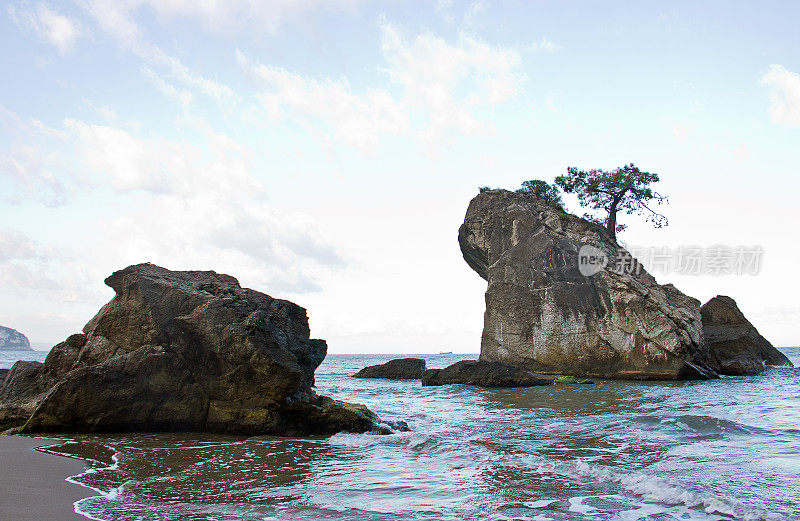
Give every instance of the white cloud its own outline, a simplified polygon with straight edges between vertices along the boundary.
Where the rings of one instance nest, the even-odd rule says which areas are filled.
[[[437,0],[436,5],[436,7],[435,7],[437,11],[443,11],[449,9],[453,6],[453,0]]]
[[[250,26],[261,31],[277,32],[282,22],[292,17],[328,11],[351,11],[362,1],[358,0],[271,0],[267,2],[260,0],[237,0],[215,1],[180,0],[130,0],[123,2],[117,1],[130,18],[137,9],[146,8],[152,10],[161,18],[170,18],[177,17],[195,19],[208,28],[214,30],[230,31],[245,26]]]
[[[113,0],[86,0],[80,3],[102,30],[114,38],[128,51],[139,57],[146,64],[142,69],[144,75],[164,94],[175,97],[185,106],[192,102],[192,96],[185,91],[167,83],[155,69],[161,69],[173,79],[205,96],[212,98],[225,110],[232,110],[241,100],[228,85],[193,72],[178,59],[170,55],[161,48],[147,40],[135,17],[138,8],[149,3],[138,0],[125,1]],[[192,5],[207,5],[212,6],[226,4],[215,2],[192,2]],[[156,4],[170,4],[170,2],[152,2]],[[182,2],[172,2],[177,5]]]
[[[48,298],[55,299],[65,302],[73,302],[87,295],[81,286],[86,283],[85,270],[81,269],[75,261],[75,257],[59,249],[41,245],[25,234],[17,230],[6,228],[0,230],[0,286],[8,296],[24,297],[28,294],[46,294]]]
[[[6,150],[0,149],[0,199],[13,204],[19,203],[27,199],[35,199],[51,207],[59,206],[65,203],[71,194],[71,188],[53,167],[54,163],[62,163],[57,145],[66,137],[67,133],[47,126],[35,119],[24,119],[0,105],[0,136],[5,134],[7,146]]]
[[[275,66],[251,62],[242,52],[237,51],[237,59],[241,67],[257,80],[262,90],[257,95],[260,104],[272,119],[285,118],[301,122],[313,132],[340,143],[358,147],[364,154],[374,151],[381,135],[404,133],[416,127],[417,134],[425,145],[433,149],[456,134],[471,135],[494,130],[491,125],[477,116],[477,110],[513,99],[520,91],[523,77],[519,70],[522,56],[515,49],[492,46],[482,41],[462,34],[455,43],[428,33],[423,33],[410,40],[395,27],[387,23],[381,23],[381,47],[386,64],[383,68],[391,82],[402,88],[402,95],[396,99],[388,89],[370,89],[356,94],[346,79],[317,79]]]
[[[740,143],[735,147],[734,147],[732,151],[734,156],[737,160],[744,161],[748,161],[751,156],[749,149],[745,143]]]
[[[464,21],[465,25],[470,26],[474,25],[477,21],[481,19],[484,14],[489,8],[489,4],[483,0],[475,0],[465,9],[464,16]]]
[[[761,83],[769,88],[771,104],[770,111],[771,118],[775,122],[800,126],[800,75],[787,69],[780,65],[773,64],[767,73],[762,76]]]
[[[371,153],[377,145],[380,135],[401,133],[407,130],[409,122],[400,105],[384,90],[370,89],[361,94],[354,93],[346,80],[316,79],[303,76],[278,67],[260,64],[252,64],[242,52],[237,51],[237,59],[241,67],[256,79],[261,89],[257,98],[270,117],[276,119],[287,117],[294,119],[302,118],[309,125],[327,133],[341,143],[357,147],[364,153]]]
[[[187,197],[193,194],[209,193],[221,197],[241,198],[241,194],[263,194],[263,185],[249,173],[248,151],[226,135],[214,132],[204,120],[189,120],[187,124],[201,135],[193,141],[175,141],[159,138],[146,139],[120,128],[69,119],[64,124],[71,136],[70,147],[75,151],[82,172],[88,172],[81,181],[94,187],[107,186],[120,193],[133,192],[143,192],[156,195],[163,194]]]
[[[318,78],[272,65],[254,62],[237,50],[237,60],[242,68],[259,82],[260,91],[256,95],[257,102],[273,120],[284,118],[300,123],[326,147],[338,143],[355,147],[365,154],[374,153],[382,135],[407,133],[413,126],[422,142],[432,150],[456,134],[470,135],[493,132],[493,126],[476,115],[478,111],[511,99],[520,92],[523,76],[520,71],[521,57],[517,49],[492,46],[482,41],[462,34],[454,43],[425,32],[410,40],[391,24],[381,22],[381,46],[389,79],[404,90],[401,98],[394,97],[388,87],[367,88],[358,93],[346,79]],[[146,39],[135,20],[138,9],[147,6],[163,16],[185,16],[214,19],[254,10],[263,15],[282,17],[289,11],[311,9],[312,5],[329,5],[321,0],[309,0],[289,6],[290,2],[278,2],[266,7],[257,2],[207,3],[186,2],[179,0],[153,3],[143,0],[120,2],[108,0],[87,0],[83,5],[105,31],[114,36],[130,51],[144,61],[142,73],[164,94],[177,100],[187,113],[197,94],[212,97],[227,114],[239,114],[243,121],[253,121],[253,107],[243,97],[228,86],[192,71],[180,61]]]
[[[65,54],[72,49],[75,43],[81,35],[81,27],[77,21],[53,10],[43,3],[38,3],[34,9],[27,9],[19,13],[13,5],[9,5],[8,12],[17,24],[26,26],[32,29],[41,37],[56,47],[61,54]]]
[[[491,130],[490,126],[478,118],[472,110],[481,105],[494,105],[511,99],[520,92],[523,75],[519,71],[521,56],[516,49],[492,46],[482,41],[462,34],[454,44],[429,33],[423,33],[410,40],[391,24],[383,23],[381,27],[381,45],[390,78],[404,88],[404,103],[423,112],[428,117],[428,123],[420,135],[429,145],[443,140],[452,132],[468,135]]]
[[[301,214],[284,214],[269,207],[260,196],[253,197],[244,190],[237,190],[234,196],[220,195],[209,191],[183,196],[167,194],[150,198],[138,209],[109,223],[101,235],[115,247],[112,265],[121,266],[147,260],[174,269],[208,269],[233,274],[245,285],[274,293],[307,293],[321,290],[320,280],[331,271],[345,266],[345,262],[332,244],[327,241],[309,218]]]
[[[695,130],[695,125],[688,123],[676,123],[672,125],[671,132],[676,139],[680,143],[685,143],[691,133]]]
[[[62,130],[27,122],[6,111],[7,118],[29,134],[29,141],[24,147],[25,157],[19,158],[19,147],[9,149],[5,155],[20,165],[30,158],[40,158],[39,172],[59,172],[57,177],[65,193],[111,191],[106,197],[125,197],[124,213],[96,222],[97,229],[83,232],[96,238],[90,261],[74,252],[54,257],[54,264],[89,273],[89,262],[93,268],[86,278],[97,281],[115,269],[134,263],[151,261],[176,269],[211,268],[235,274],[252,286],[271,291],[299,293],[319,290],[321,278],[347,265],[336,248],[318,229],[314,220],[300,213],[286,214],[269,206],[263,185],[251,174],[250,151],[225,134],[217,133],[203,120],[187,120],[197,135],[193,142],[141,137],[121,128],[71,119],[65,121]],[[11,230],[0,233],[0,283],[21,291],[45,286],[57,288],[55,282],[71,277],[67,272],[54,271],[45,257],[46,251],[27,238]],[[39,193],[49,180],[41,175],[39,180],[31,180],[30,192]],[[49,156],[43,152],[45,147],[71,151],[68,161],[60,154]],[[80,293],[68,284],[63,291],[73,294]],[[32,196],[28,192],[16,194],[21,199]]]
[[[553,52],[560,49],[562,47],[557,44],[551,40],[543,36],[538,42],[535,42],[528,47],[528,50],[533,51]]]
[[[5,262],[10,260],[25,259],[32,259],[40,256],[39,249],[34,241],[20,232],[9,228],[0,229],[0,262]]]
[[[246,284],[268,291],[303,293],[320,289],[318,281],[322,275],[346,265],[335,247],[317,230],[315,222],[302,214],[286,214],[269,207],[263,186],[249,173],[248,150],[226,135],[216,133],[201,120],[193,123],[204,137],[202,146],[159,139],[146,140],[119,129],[71,121],[67,125],[82,143],[82,154],[93,172],[107,174],[101,179],[121,191],[137,191],[143,196],[131,212],[120,216],[104,226],[102,243],[110,247],[105,256],[108,269],[144,261],[151,261],[174,269],[209,268],[236,275]]]
[[[556,100],[556,96],[550,96],[545,99],[544,105],[547,110],[553,113],[560,119],[561,119],[567,128],[570,129],[573,127],[573,123],[571,119],[565,113],[560,107]]]
[[[179,19],[189,19],[197,22],[205,28],[213,31],[240,35],[242,30],[246,30],[256,38],[265,32],[276,34],[284,22],[304,16],[315,15],[330,12],[351,12],[364,0],[272,0],[267,2],[262,0],[228,0],[224,1],[208,0],[201,1],[193,0],[76,0],[97,22],[105,30],[130,46],[141,42],[143,33],[136,20],[137,16],[155,14],[160,20]]]

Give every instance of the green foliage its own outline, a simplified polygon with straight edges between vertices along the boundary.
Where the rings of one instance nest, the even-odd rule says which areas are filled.
[[[479,193],[484,193],[484,192],[492,190],[492,188],[488,186],[481,186],[483,187],[479,187]]]
[[[616,239],[616,233],[626,227],[617,223],[617,212],[622,211],[628,214],[641,214],[658,229],[668,224],[667,218],[650,207],[653,203],[660,205],[668,202],[668,198],[651,189],[650,184],[660,181],[656,173],[643,172],[632,163],[610,171],[595,169],[584,171],[569,166],[566,175],[558,176],[554,182],[566,193],[573,193],[577,195],[582,206],[605,212],[603,223],[611,237]],[[589,215],[593,222],[600,220]]]
[[[546,204],[560,208],[563,208],[563,202],[558,187],[539,179],[524,181],[521,188],[515,191],[518,193],[532,195],[544,201]]]

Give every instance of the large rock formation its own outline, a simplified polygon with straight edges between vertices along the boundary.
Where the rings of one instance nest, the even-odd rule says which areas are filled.
[[[702,306],[700,311],[702,319],[703,333],[712,357],[712,365],[718,373],[726,375],[749,375],[761,373],[767,365],[792,366],[791,361],[762,336],[752,324],[745,318],[732,298],[725,296],[717,296]]]
[[[31,348],[30,343],[27,337],[21,333],[8,327],[0,326],[0,350],[30,350]]]
[[[483,387],[528,387],[554,384],[554,379],[535,374],[518,367],[508,364],[494,361],[470,360],[462,360],[442,369],[430,369],[423,372],[422,382],[423,386],[435,386],[457,384],[473,385]]]
[[[82,330],[53,348],[44,363],[18,361],[0,384],[0,430],[14,426],[18,432],[182,431],[254,434],[332,433],[340,430],[369,431],[374,423],[355,408],[319,395],[312,390],[315,370],[327,353],[326,341],[310,339],[306,310],[294,304],[240,286],[235,278],[213,272],[173,271],[144,263],[114,273],[104,281],[117,293]]]
[[[425,360],[417,358],[404,358],[400,359],[394,359],[386,363],[365,367],[352,376],[359,378],[407,379],[421,379],[422,375],[426,368],[426,364]]]
[[[703,340],[699,301],[685,295],[671,285],[659,285],[649,273],[632,269],[613,269],[612,265],[621,250],[623,262],[631,260],[602,228],[547,204],[532,196],[501,190],[490,190],[479,194],[470,202],[464,222],[459,231],[459,243],[466,263],[488,282],[480,360],[505,362],[538,373],[628,379],[702,379],[716,376]],[[584,275],[579,268],[579,252],[583,246],[585,253],[613,261],[603,268],[602,263],[583,266],[597,269],[597,273]]]

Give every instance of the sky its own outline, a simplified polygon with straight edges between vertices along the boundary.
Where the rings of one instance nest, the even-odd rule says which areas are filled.
[[[623,216],[622,242],[632,247],[760,247],[763,253],[758,274],[686,275],[668,271],[654,275],[704,302],[718,294],[730,295],[764,336],[779,346],[800,345],[797,202],[800,189],[800,6],[799,2],[667,2],[296,0],[64,0],[6,2],[0,11],[0,305],[0,324],[18,329],[39,345],[52,345],[81,328],[114,293],[102,280],[117,269],[147,260],[171,269],[210,269],[237,277],[241,284],[307,307],[313,336],[328,340],[330,353],[479,352],[486,284],[462,259],[456,236],[469,202],[481,185],[515,189],[526,179],[552,180],[570,167],[611,169],[630,162],[661,177],[656,190],[669,196],[669,227],[656,230],[636,216]],[[569,210],[583,214],[574,196],[565,197]]]

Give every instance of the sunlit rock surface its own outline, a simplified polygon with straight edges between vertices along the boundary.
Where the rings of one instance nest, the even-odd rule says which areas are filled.
[[[717,376],[703,340],[699,301],[684,294],[671,285],[660,285],[644,270],[614,270],[610,264],[587,276],[579,268],[579,249],[587,244],[613,261],[618,255],[618,246],[602,228],[546,204],[534,197],[502,190],[489,190],[479,194],[470,203],[458,237],[462,253],[469,266],[488,282],[480,360],[505,362],[538,373],[625,379],[703,379]]]

